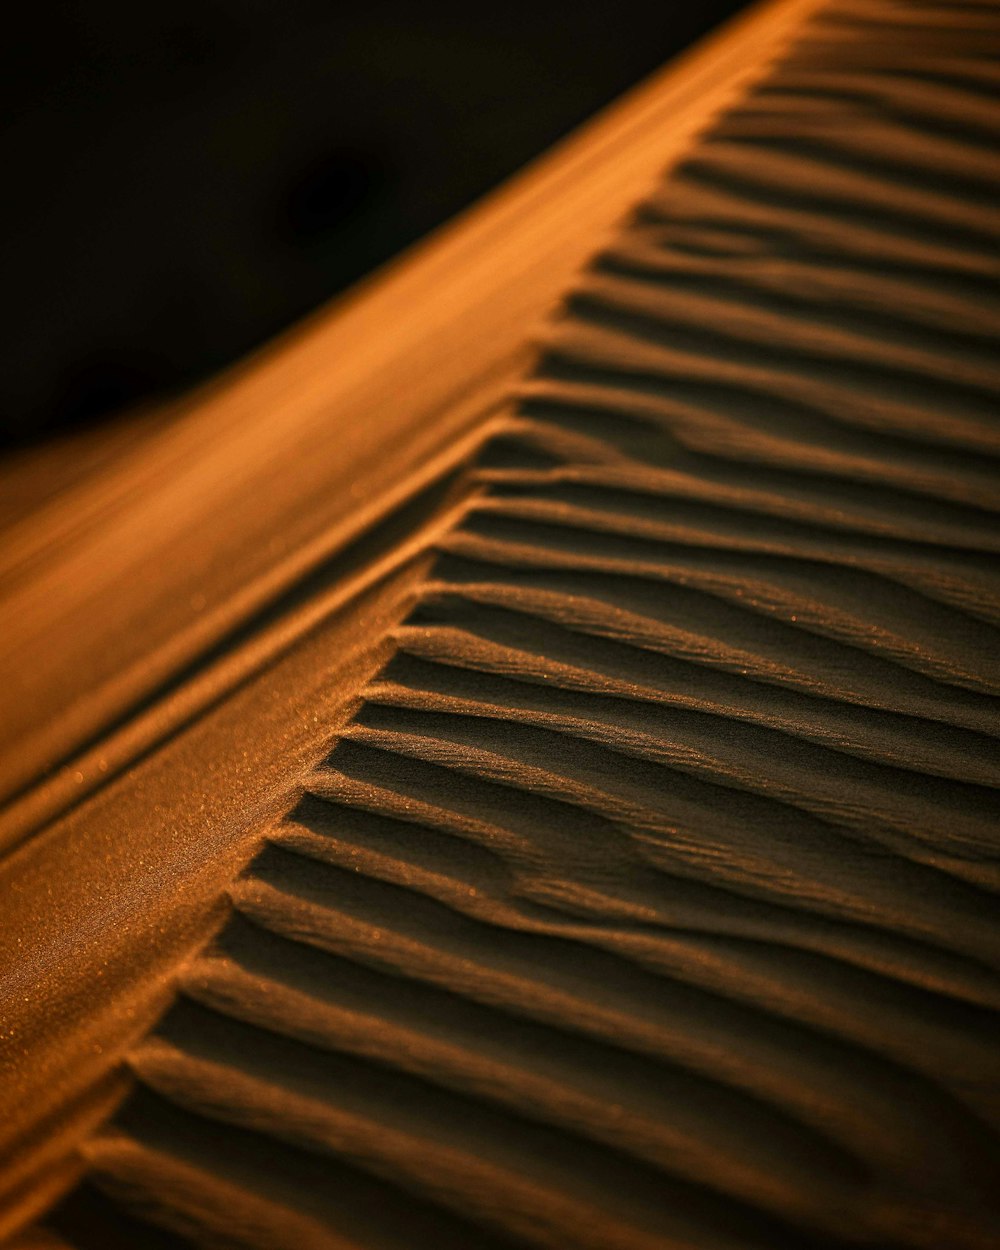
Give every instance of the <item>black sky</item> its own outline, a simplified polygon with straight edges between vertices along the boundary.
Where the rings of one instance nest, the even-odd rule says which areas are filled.
[[[182,0],[131,3],[91,0],[24,7],[7,33],[0,163],[7,190],[0,199],[0,264],[4,278],[4,361],[0,375],[0,434],[7,442],[32,438],[188,384],[235,360],[453,215],[741,5],[730,0],[509,3],[498,5],[371,0],[351,5],[304,0]]]

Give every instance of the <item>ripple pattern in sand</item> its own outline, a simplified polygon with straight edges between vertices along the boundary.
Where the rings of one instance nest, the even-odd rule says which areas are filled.
[[[996,1243],[1000,1111],[997,791],[1000,425],[997,109],[989,89],[1000,41],[997,5],[836,1],[811,22],[775,72],[711,130],[578,281],[510,418],[474,468],[485,488],[441,545],[433,576],[349,730],[232,892],[233,920],[185,975],[179,1004],[132,1058],[141,1090],[89,1150],[94,1181],[132,1211],[197,1242],[268,1247],[538,1246],[558,1250],[660,1250],[664,1247],[985,1247]]]

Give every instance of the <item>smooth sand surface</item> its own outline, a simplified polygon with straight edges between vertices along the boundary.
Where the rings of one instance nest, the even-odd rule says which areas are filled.
[[[1000,945],[997,940],[1000,599],[997,143],[1000,115],[989,89],[1000,44],[996,4],[833,0],[810,19],[766,78],[720,116],[576,280],[534,366],[476,457],[456,514],[438,528],[408,609],[330,755],[306,772],[291,808],[268,825],[264,847],[226,892],[232,908],[216,937],[182,965],[177,1002],[129,1053],[134,1092],[82,1148],[88,1176],[49,1224],[70,1246],[548,1247],[552,1250],[827,1247],[983,1250],[1000,1240]]]

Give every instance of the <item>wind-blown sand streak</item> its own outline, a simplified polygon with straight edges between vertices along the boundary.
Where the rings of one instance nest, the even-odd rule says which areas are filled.
[[[995,320],[1000,299],[994,148],[1000,116],[987,91],[986,59],[1000,51],[1000,12],[995,5],[833,1],[763,83],[714,126],[578,281],[509,420],[473,466],[480,489],[443,539],[433,571],[349,728],[231,892],[233,914],[215,942],[184,970],[179,1003],[130,1058],[140,1090],[87,1148],[91,1182],[122,1207],[77,1194],[54,1221],[75,1245],[97,1244],[73,1225],[90,1201],[91,1238],[108,1237],[118,1208],[201,1244],[316,1247],[511,1246],[621,1250],[685,1247],[989,1247],[1000,1237],[1000,952],[997,942],[998,445]]]

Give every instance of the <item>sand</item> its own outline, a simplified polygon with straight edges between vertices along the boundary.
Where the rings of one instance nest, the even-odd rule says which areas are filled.
[[[721,113],[586,265],[468,465],[420,513],[420,552],[381,605],[380,645],[352,672],[358,701],[303,736],[333,749],[302,749],[248,866],[232,850],[208,942],[193,921],[154,1002],[128,1051],[131,1094],[80,1136],[84,1181],[47,1219],[58,1244],[425,1247],[543,1246],[558,1250],[659,1250],[663,1247],[988,1247],[1000,1239],[998,848],[998,313],[997,110],[987,91],[1000,38],[996,5],[831,1],[803,23],[772,69]],[[305,683],[311,655],[285,678]]]

